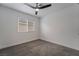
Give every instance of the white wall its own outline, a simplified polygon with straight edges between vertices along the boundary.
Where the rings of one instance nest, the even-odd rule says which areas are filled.
[[[10,8],[6,8],[2,6],[0,6],[0,49],[3,48],[15,45],[23,43],[34,40],[39,39],[39,19],[33,16],[27,15],[29,14],[25,14],[9,9]],[[31,21],[35,21],[36,25],[34,26],[36,27],[34,32],[30,32],[20,33],[17,31],[17,26],[18,16],[21,17],[23,17],[21,18],[25,20],[29,19]]]
[[[41,27],[41,39],[49,41],[55,43],[65,46],[75,49],[79,50],[79,6],[72,6],[72,7],[65,9],[59,12],[53,13],[51,11],[51,14],[49,14],[41,19],[41,25],[40,23]]]
[[[33,16],[26,14],[21,13],[7,8],[0,6],[0,49],[3,48],[19,44],[26,42],[28,42],[34,40],[39,39],[39,35],[41,35],[40,39],[41,37],[41,39],[49,41],[55,43],[69,47],[79,50],[79,45],[78,47],[79,43],[79,6],[73,6],[70,8],[65,9],[59,12],[53,13],[51,11],[51,14],[49,14],[43,18],[42,17],[40,24],[41,34],[39,34],[40,30],[39,32],[39,22],[40,20],[37,18]],[[18,33],[17,30],[17,24],[18,16],[22,17],[24,20],[27,19],[29,19],[31,21],[35,21],[36,25],[35,24],[36,30],[37,31],[32,32],[22,33]]]

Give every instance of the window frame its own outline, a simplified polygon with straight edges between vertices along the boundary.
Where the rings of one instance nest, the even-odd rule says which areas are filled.
[[[18,21],[18,32],[31,32],[35,31],[35,22],[33,21],[26,20],[26,23],[22,23],[19,18]],[[20,27],[21,23],[23,24],[27,24],[26,27],[26,31],[20,31]],[[30,22],[34,23],[32,25],[32,30],[29,30],[29,22]]]

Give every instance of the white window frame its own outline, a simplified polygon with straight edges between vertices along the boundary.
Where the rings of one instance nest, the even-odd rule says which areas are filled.
[[[21,19],[18,19],[18,32],[32,32],[35,31],[35,22],[33,21],[26,20],[26,23],[23,23],[19,21]],[[20,31],[19,28],[20,30],[19,24],[20,26],[20,23],[25,24],[27,24],[26,30],[28,31]],[[30,31],[29,30],[29,26],[28,26],[30,21],[31,22],[33,23],[32,27],[33,25],[33,29]]]

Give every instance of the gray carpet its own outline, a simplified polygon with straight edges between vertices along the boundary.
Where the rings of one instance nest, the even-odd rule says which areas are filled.
[[[25,43],[18,45],[10,47],[0,50],[0,56],[79,56],[79,51],[69,48],[56,44],[52,43],[42,40],[37,40],[33,41],[30,42],[26,43]]]

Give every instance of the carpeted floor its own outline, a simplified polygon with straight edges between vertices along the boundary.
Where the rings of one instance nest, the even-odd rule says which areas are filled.
[[[69,48],[56,44],[52,43],[42,40],[35,40],[27,43],[25,43],[18,45],[14,46],[2,49],[1,51],[0,49],[0,56],[79,56],[79,51]]]

